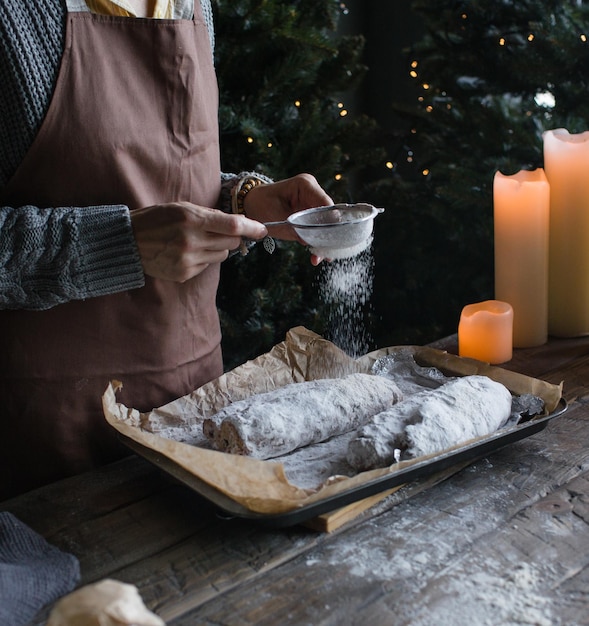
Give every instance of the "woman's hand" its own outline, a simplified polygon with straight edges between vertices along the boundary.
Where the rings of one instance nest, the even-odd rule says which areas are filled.
[[[266,227],[259,222],[241,215],[227,214],[219,210],[204,207],[185,202],[176,202],[167,204],[156,205],[131,211],[131,220],[138,248],[145,274],[162,279],[183,282],[202,272],[210,264],[224,261],[228,256],[229,252],[239,247],[242,237],[255,240],[262,239],[267,233]]]
[[[330,197],[321,187],[315,178],[309,174],[300,174],[291,178],[271,184],[255,186],[245,197],[244,204],[245,214],[250,218],[263,222],[286,220],[292,213],[308,208],[332,205],[333,201]],[[301,241],[292,228],[287,225],[281,226],[269,227],[270,236],[280,239]],[[315,265],[320,264],[321,258],[311,255],[311,262]]]

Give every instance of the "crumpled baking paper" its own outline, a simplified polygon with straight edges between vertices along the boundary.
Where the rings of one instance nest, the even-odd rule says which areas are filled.
[[[449,375],[485,375],[503,384],[517,395],[527,393],[541,397],[545,404],[545,414],[551,413],[557,406],[562,393],[562,387],[470,359],[461,358],[433,348],[413,346],[391,347],[375,351],[357,359],[351,358],[332,343],[302,326],[289,330],[284,342],[279,343],[268,353],[240,366],[181,398],[145,414],[116,402],[116,393],[123,383],[112,380],[103,396],[103,410],[108,423],[122,435],[146,450],[168,459],[177,467],[251,512],[264,515],[282,514],[360,486],[372,480],[425,460],[421,458],[402,462],[387,468],[368,471],[350,477],[335,476],[315,488],[302,488],[290,483],[279,460],[263,461],[207,449],[209,444],[202,433],[203,420],[232,402],[294,382],[342,376],[354,372],[370,372],[377,360],[398,350],[412,351],[416,362],[421,365],[434,367]]]

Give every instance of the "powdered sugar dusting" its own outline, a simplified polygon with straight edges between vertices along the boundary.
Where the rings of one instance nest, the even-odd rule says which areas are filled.
[[[366,250],[372,244],[372,237],[369,237],[364,241],[352,246],[344,248],[337,248],[321,247],[315,246],[310,248],[310,252],[323,258],[336,259],[344,259],[353,257]]]
[[[506,554],[499,538],[495,550],[488,550],[489,542],[495,542],[490,533],[506,513],[494,509],[509,499],[508,493],[514,485],[488,486],[489,502],[473,501],[460,483],[446,483],[415,507],[408,503],[397,510],[389,525],[378,524],[379,532],[355,531],[342,535],[337,543],[323,550],[325,561],[337,571],[345,570],[358,579],[358,585],[373,588],[384,585],[402,589],[403,602],[395,605],[396,623],[414,626],[437,626],[449,624],[453,626],[556,626],[561,623],[552,612],[546,582],[555,579],[550,563],[521,562],[516,554]],[[476,470],[482,481],[492,478],[492,470],[486,471],[488,463],[481,461]],[[445,514],[443,508],[452,501],[451,513]],[[419,526],[421,531],[415,535],[412,531]],[[373,520],[367,523],[368,527],[377,523]],[[477,549],[477,542],[483,542],[481,549]],[[481,509],[488,513],[481,518]],[[392,505],[383,504],[383,510]],[[465,535],[465,527],[470,529]]]
[[[511,519],[515,529],[520,521],[528,519],[529,513],[512,519],[513,509],[528,504],[527,498],[513,482],[503,480],[505,472],[497,474],[495,467],[488,459],[482,459],[467,468],[454,479],[401,504],[401,490],[373,508],[372,519],[339,535],[337,542],[322,547],[321,555],[324,563],[340,575],[343,570],[357,581],[350,581],[350,587],[368,591],[378,588],[395,589],[396,602],[388,605],[395,615],[393,623],[405,626],[565,626],[552,601],[555,582],[563,579],[557,562],[530,554],[521,551],[522,544],[508,540],[501,529]],[[562,525],[547,514],[547,534]],[[585,562],[583,555],[579,555],[580,568]]]
[[[445,576],[443,592],[436,598],[435,604],[428,606],[427,614],[421,614],[414,617],[411,622],[413,626],[432,626],[447,623],[456,626],[471,626],[475,624],[482,626],[494,626],[498,624],[513,625],[555,626],[556,622],[549,609],[549,601],[541,591],[543,574],[530,563],[521,563],[515,566],[507,577],[492,573],[493,564],[485,562],[479,571],[469,575],[458,573]]]
[[[357,357],[369,351],[371,339],[370,334],[366,327],[365,318],[373,288],[373,258],[370,245],[353,257],[323,263],[319,279],[319,295],[328,307],[328,326],[325,336],[350,356]]]

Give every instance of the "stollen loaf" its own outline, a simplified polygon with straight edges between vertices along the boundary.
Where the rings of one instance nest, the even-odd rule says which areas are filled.
[[[357,373],[334,379],[322,379],[295,383],[233,403],[204,421],[203,432],[215,448],[221,451],[264,459],[276,457],[313,443],[317,443],[358,428],[374,415],[390,407],[403,398],[400,390],[392,380],[371,374]]]
[[[470,439],[491,433],[505,424],[511,415],[512,396],[506,387],[484,376],[475,375],[455,379],[434,390],[418,392],[392,407],[376,415],[360,428],[348,444],[347,461],[355,469],[360,471],[387,466],[400,459],[413,458],[438,452]]]

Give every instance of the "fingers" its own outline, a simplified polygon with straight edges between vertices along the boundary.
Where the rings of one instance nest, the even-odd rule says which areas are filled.
[[[256,240],[262,239],[268,232],[265,226],[256,220],[250,219],[244,215],[227,214],[215,209],[209,209],[203,214],[204,218],[202,227],[204,231],[209,233],[212,237],[219,236],[228,236],[239,239],[244,238]]]
[[[322,189],[315,177],[309,174],[303,173],[284,180],[269,184],[256,186],[245,196],[244,205],[246,215],[260,222],[285,221],[292,213],[309,208],[333,204],[331,197]],[[291,226],[272,227],[271,234],[278,239],[299,240]]]
[[[306,208],[322,206],[328,206],[334,204],[332,199],[319,184],[315,177],[307,173],[302,173],[295,177],[294,180],[298,179],[299,189],[299,205],[301,205],[299,210]]]
[[[139,209],[131,212],[131,220],[138,249],[145,273],[150,276],[161,279],[183,282],[204,271],[210,264],[224,261],[228,257],[229,251],[238,248],[243,237],[251,239],[262,239],[267,233],[267,229],[261,224],[240,215],[230,215],[217,210],[186,203],[171,203]]]
[[[250,216],[229,214],[221,211],[184,202],[178,202],[152,206],[132,211],[131,219],[139,253],[146,274],[161,279],[183,282],[204,271],[210,264],[222,262],[228,257],[229,251],[238,248],[243,238],[259,241],[269,233],[262,221],[284,221],[291,213],[307,208],[332,204],[332,200],[311,174],[300,174],[284,181],[256,187],[246,196],[246,213]],[[299,239],[292,228],[285,226],[277,228],[276,237],[286,239]],[[323,259],[312,254],[311,263],[317,266]]]

